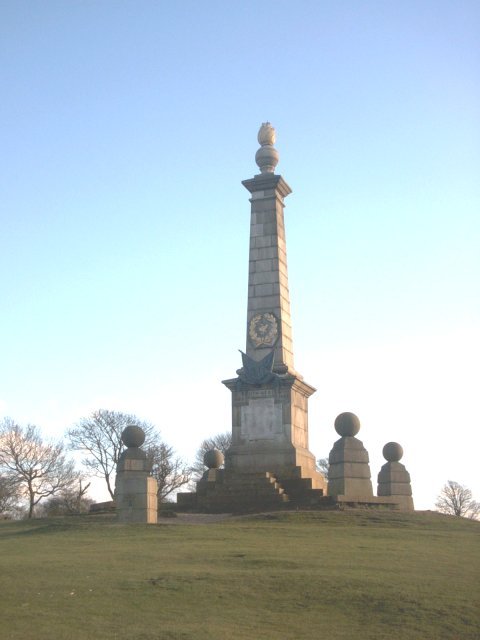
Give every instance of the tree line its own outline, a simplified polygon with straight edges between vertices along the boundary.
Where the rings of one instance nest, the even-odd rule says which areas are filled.
[[[89,479],[96,477],[103,479],[110,496],[114,500],[114,480],[117,464],[124,447],[120,436],[127,425],[135,424],[143,429],[146,437],[143,447],[150,463],[151,474],[157,481],[157,496],[159,504],[165,502],[180,488],[198,481],[205,470],[203,459],[206,452],[216,447],[225,454],[231,443],[231,436],[229,432],[220,433],[201,442],[192,465],[188,466],[162,438],[155,425],[130,414],[101,409],[93,412],[67,431],[64,440],[52,443],[44,439],[39,428],[34,425],[21,426],[10,418],[5,418],[0,424],[0,517],[17,517],[22,516],[76,514],[87,511],[93,501],[88,495]],[[471,490],[450,479],[441,490],[435,505],[438,511],[456,516],[476,519],[480,517],[480,503],[475,502]],[[324,458],[318,460],[318,467],[328,481],[328,460]],[[68,452],[77,452],[81,457],[82,471],[77,469]]]
[[[187,465],[162,438],[160,433],[153,424],[139,419],[134,415],[101,409],[93,412],[66,432],[64,440],[50,442],[44,439],[39,428],[34,425],[21,426],[10,418],[5,418],[0,424],[0,516],[18,517],[22,516],[72,514],[87,511],[93,501],[88,497],[89,479],[96,477],[104,480],[111,499],[114,500],[114,480],[117,464],[124,447],[121,437],[123,429],[130,424],[138,425],[145,431],[146,439],[143,447],[147,454],[151,468],[151,475],[157,480],[159,504],[163,502],[181,487],[188,484],[198,471],[196,467]],[[77,469],[69,453],[76,452],[80,455],[82,470]]]

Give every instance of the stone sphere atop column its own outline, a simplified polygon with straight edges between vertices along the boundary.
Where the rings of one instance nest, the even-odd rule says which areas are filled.
[[[388,442],[383,448],[383,455],[385,459],[389,462],[398,462],[402,458],[403,454],[403,450],[402,446],[398,443],[394,442]]]
[[[143,429],[135,425],[129,425],[124,429],[122,433],[121,438],[124,444],[129,448],[139,448],[144,443],[145,439],[145,433]]]
[[[345,412],[338,415],[334,422],[335,429],[340,436],[345,437],[353,437],[359,432],[360,428],[360,421],[358,417],[353,413],[349,412]]]
[[[224,462],[224,456],[222,452],[215,448],[208,451],[204,454],[204,465],[209,469],[216,469],[220,467]]]
[[[268,122],[262,124],[259,130],[257,138],[261,146],[256,153],[255,158],[256,162],[260,169],[261,173],[273,173],[279,160],[279,155],[277,151],[274,147],[276,136],[274,127]]]

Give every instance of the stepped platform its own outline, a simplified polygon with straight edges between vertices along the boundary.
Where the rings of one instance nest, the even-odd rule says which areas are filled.
[[[347,496],[341,495],[333,496],[325,495],[322,489],[312,488],[312,478],[294,477],[280,478],[270,472],[234,473],[220,469],[212,469],[207,471],[198,483],[196,492],[177,494],[177,507],[179,511],[207,513],[244,513],[271,510],[296,509],[324,509],[357,507],[374,508],[383,508],[405,511],[407,506],[402,501],[403,496]]]
[[[177,508],[184,510],[191,510],[209,513],[258,511],[265,510],[314,506],[318,507],[322,505],[331,507],[334,503],[331,498],[324,496],[323,489],[312,489],[312,478],[293,477],[280,479],[271,472],[234,473],[220,469],[207,471],[197,485],[197,491],[190,493],[178,493],[177,498]]]

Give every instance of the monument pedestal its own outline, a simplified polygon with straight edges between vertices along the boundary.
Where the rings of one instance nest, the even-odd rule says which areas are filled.
[[[394,500],[398,503],[401,510],[408,511],[413,511],[414,507],[410,475],[403,464],[399,462],[403,455],[403,449],[400,444],[393,442],[388,442],[383,449],[383,455],[387,461],[382,467],[378,475],[378,482],[377,495],[383,497],[388,497]]]
[[[281,482],[288,479],[311,478],[312,489],[325,489],[325,479],[316,469],[316,460],[308,448],[308,398],[316,390],[295,375],[276,376],[272,382],[260,385],[245,384],[239,378],[223,381],[232,393],[232,444],[225,456],[225,470],[230,473],[244,474],[269,472]]]
[[[121,454],[118,462],[115,486],[115,496],[116,510],[119,522],[126,523],[142,523],[157,524],[157,482],[150,474],[150,466],[145,452],[140,448],[145,439],[145,432],[139,427],[131,424],[122,431],[122,440],[127,447]]]
[[[128,471],[117,477],[115,497],[118,521],[124,523],[140,523],[157,524],[157,483],[155,479],[149,476],[143,471]]]
[[[341,496],[353,500],[367,500],[373,496],[373,492],[368,453],[360,440],[354,437],[345,436],[336,441],[332,450],[329,455],[328,492],[330,496]]]
[[[360,422],[357,416],[349,411],[338,415],[335,421],[335,429],[341,438],[335,442],[329,456],[328,487],[328,494],[336,498],[341,498],[351,501],[368,502],[373,496],[368,453],[360,440],[355,437],[360,429]]]

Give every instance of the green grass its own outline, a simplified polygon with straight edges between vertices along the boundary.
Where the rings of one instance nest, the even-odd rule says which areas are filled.
[[[378,511],[284,513],[246,517],[200,526],[161,524],[157,526],[116,524],[111,517],[81,517],[0,523],[0,636],[2,640],[193,639],[297,640],[313,638],[375,640],[480,639],[480,523],[434,514],[402,514]]]

